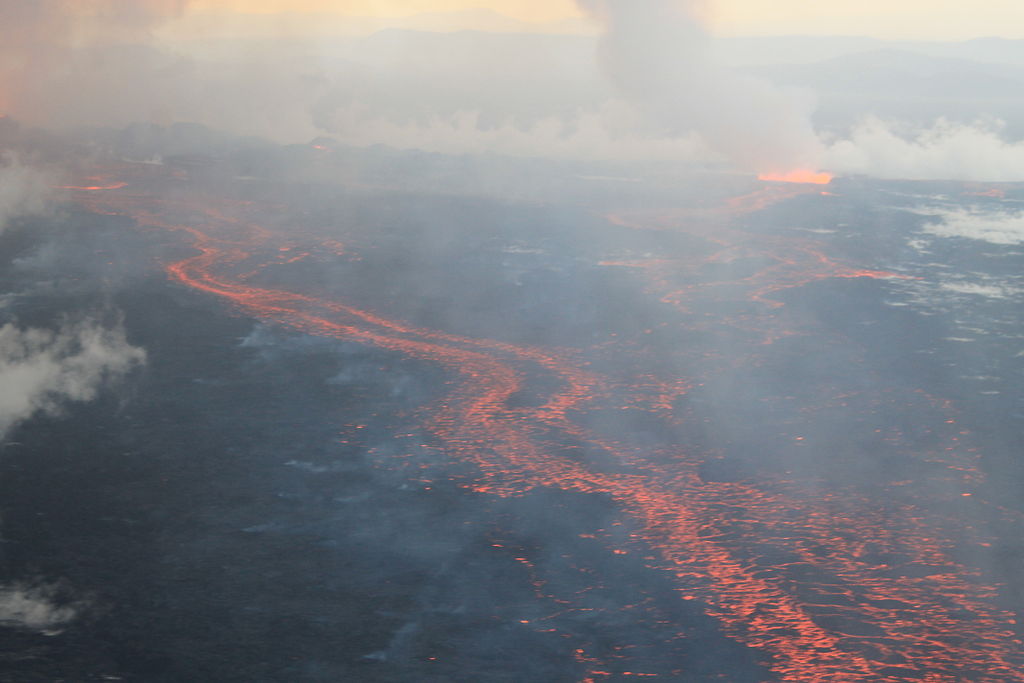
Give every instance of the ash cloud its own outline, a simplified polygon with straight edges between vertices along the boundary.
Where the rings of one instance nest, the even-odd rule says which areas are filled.
[[[38,413],[57,413],[66,402],[92,400],[103,386],[145,362],[145,351],[128,343],[122,326],[105,327],[93,321],[66,323],[57,332],[34,328],[21,328],[9,323],[0,328],[0,435],[4,434],[20,422]]]

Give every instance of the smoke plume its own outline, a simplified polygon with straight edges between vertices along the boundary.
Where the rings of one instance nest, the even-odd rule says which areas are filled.
[[[66,323],[58,332],[39,329],[22,329],[10,323],[0,328],[0,437],[19,422],[39,412],[56,412],[65,401],[89,401],[106,382],[121,376],[145,361],[145,351],[129,344],[121,327],[104,327],[94,322]]]
[[[64,626],[75,619],[85,605],[81,601],[69,602],[60,585],[33,585],[19,583],[6,586],[0,585],[0,626],[36,631],[54,636]]]
[[[22,164],[14,157],[0,158],[0,233],[4,230],[12,219],[20,215],[43,211],[45,198],[49,192],[51,184],[45,172]]]
[[[728,69],[715,63],[710,54],[710,39],[700,20],[701,3],[694,0],[634,0],[626,3],[613,0],[577,0],[582,8],[606,27],[600,49],[606,73],[619,93],[643,112],[651,133],[674,137],[695,130],[711,148],[741,168],[760,172],[782,173],[796,169],[817,167],[822,148],[810,122],[814,105],[813,98],[801,91],[779,88],[767,82]]]
[[[901,131],[900,127],[874,118],[868,118],[852,131],[848,139],[837,141],[830,145],[825,156],[829,169],[845,173],[865,174],[879,177],[926,180],[952,179],[993,182],[1004,181],[1018,181],[1024,177],[1024,142],[1007,141],[1001,134],[999,128],[984,124],[966,125],[940,120],[930,128]]]

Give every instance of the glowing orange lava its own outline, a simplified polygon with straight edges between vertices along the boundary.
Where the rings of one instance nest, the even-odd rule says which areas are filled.
[[[758,176],[761,181],[790,183],[828,185],[833,180],[833,176],[826,172],[817,172],[806,170],[796,170],[783,173],[765,173]]]
[[[78,191],[106,191],[126,188],[128,184],[127,182],[117,182],[104,185],[79,186],[73,185],[58,186],[58,189],[62,189]]]
[[[691,378],[636,375],[619,384],[588,369],[570,353],[472,338],[415,326],[323,296],[251,284],[254,273],[302,259],[309,251],[256,222],[260,207],[200,196],[172,200],[115,191],[90,195],[81,201],[97,212],[131,215],[139,224],[187,235],[195,254],[165,267],[174,281],[225,300],[248,316],[301,331],[389,349],[443,367],[452,378],[447,394],[422,411],[423,425],[453,461],[471,464],[478,474],[474,490],[512,497],[542,487],[603,496],[616,502],[638,525],[626,548],[613,546],[615,555],[638,550],[650,555],[650,569],[671,575],[684,599],[699,601],[730,637],[762,652],[775,679],[794,682],[912,680],[952,683],[959,681],[1024,681],[1024,656],[1009,615],[991,604],[993,592],[953,558],[952,545],[941,533],[943,521],[909,504],[899,507],[849,491],[806,491],[786,481],[714,482],[700,476],[701,457],[668,444],[658,448],[596,433],[581,417],[598,406],[619,411],[643,411],[666,423],[674,419],[674,402],[692,390]],[[900,275],[839,264],[811,240],[752,235],[725,224],[686,223],[684,214],[615,215],[618,225],[685,231],[706,241],[710,248],[700,256],[604,262],[649,271],[652,292],[684,315],[692,302],[723,300],[722,291],[762,313],[723,314],[693,323],[749,329],[756,340],[780,337],[778,291],[829,278],[888,278]],[[950,442],[947,450],[919,454],[967,484],[979,480],[972,451],[963,447],[947,405],[934,400]],[[797,188],[792,192],[760,192],[732,201],[719,215],[736,217],[802,192]],[[591,681],[649,673],[612,672],[609,663],[580,647],[574,656]],[[760,267],[749,275],[715,282],[696,277],[702,270],[757,257]],[[514,396],[538,376],[557,379],[535,405],[515,408]],[[567,455],[569,439],[606,454],[610,467]],[[513,558],[529,571],[539,598],[548,598],[538,568],[521,554]],[[790,183],[822,183],[826,174],[809,174],[812,180],[786,179]],[[330,253],[345,253],[344,244],[325,241]],[[539,631],[558,615],[537,619]],[[934,401],[922,392],[915,401]]]

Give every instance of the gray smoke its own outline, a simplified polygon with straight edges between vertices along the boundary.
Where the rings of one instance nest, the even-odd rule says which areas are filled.
[[[105,327],[95,322],[66,323],[57,332],[31,328],[23,329],[9,323],[0,328],[0,437],[21,421],[39,412],[54,413],[67,401],[90,401],[106,383],[123,375],[146,360],[145,352],[127,342],[123,328],[119,326]]]
[[[4,230],[12,219],[21,215],[42,212],[45,206],[45,200],[50,191],[52,184],[51,178],[44,171],[21,164],[15,157],[0,157],[0,233]]]
[[[81,601],[68,601],[61,586],[52,584],[35,585],[23,583],[17,583],[10,585],[0,585],[0,626],[36,631],[49,635],[56,635],[62,628],[75,619],[86,605]]]
[[[710,39],[700,20],[700,3],[693,0],[578,0],[580,6],[606,28],[600,47],[605,72],[619,93],[642,112],[651,135],[677,137],[695,130],[711,148],[737,166],[751,171],[779,173],[799,169],[816,169],[822,150],[809,118],[815,106],[812,96],[801,91],[777,87],[763,80],[736,72],[716,63],[711,54]]]

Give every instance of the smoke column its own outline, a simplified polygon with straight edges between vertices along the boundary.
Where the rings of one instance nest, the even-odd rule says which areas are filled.
[[[800,91],[779,88],[767,82],[717,66],[709,56],[710,39],[700,20],[703,3],[693,0],[577,0],[582,9],[605,26],[600,48],[604,69],[616,90],[642,112],[648,134],[673,137],[695,130],[713,150],[741,169],[767,174],[784,175],[794,171],[816,169],[823,149],[809,121],[814,107],[813,97]]]

